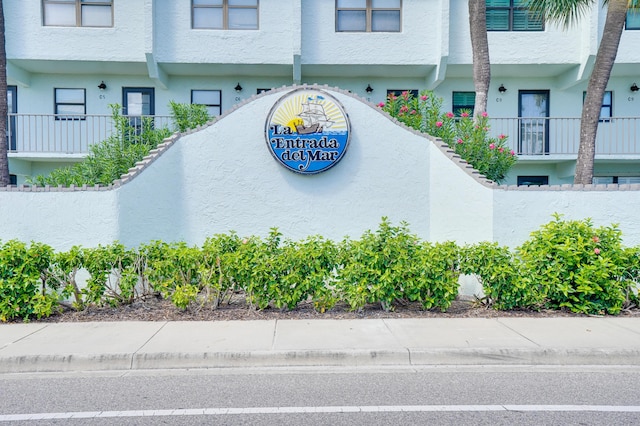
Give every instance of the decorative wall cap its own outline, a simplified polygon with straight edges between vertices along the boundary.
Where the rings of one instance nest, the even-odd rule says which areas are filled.
[[[497,190],[510,191],[585,191],[594,192],[617,191],[640,191],[640,184],[598,184],[594,185],[574,184],[564,184],[560,185],[534,185],[530,186],[504,185],[495,186]]]

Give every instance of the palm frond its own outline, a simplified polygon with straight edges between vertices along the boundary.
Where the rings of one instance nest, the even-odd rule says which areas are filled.
[[[526,6],[536,13],[542,14],[547,21],[559,23],[566,27],[568,27],[579,22],[580,19],[589,12],[596,0],[525,0]],[[640,0],[630,0],[630,2],[637,2]]]

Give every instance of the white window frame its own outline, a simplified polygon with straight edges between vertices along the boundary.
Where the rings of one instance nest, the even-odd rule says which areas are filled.
[[[86,89],[82,88],[54,88],[54,112],[56,120],[86,120]],[[82,101],[77,102],[60,100],[59,98],[65,91],[70,92],[82,92]],[[59,111],[65,106],[82,106],[82,113],[73,113],[71,114]]]
[[[375,0],[360,0],[366,2],[364,7],[354,7],[340,6],[341,0],[336,0],[335,5],[335,31],[338,32],[394,32],[402,32],[402,9],[403,7],[402,0],[399,0],[399,8],[391,7],[374,7]],[[397,11],[399,14],[398,21],[398,30],[389,30],[379,31],[372,28],[373,17],[374,13],[379,11],[383,12],[388,11]],[[344,12],[365,12],[365,29],[350,30],[340,29],[339,22],[340,24],[340,14]]]
[[[259,0],[255,0],[255,4],[241,4],[250,2],[253,0],[209,0],[209,4],[198,4],[196,0],[191,0],[191,25],[192,29],[219,30],[245,30],[250,31],[259,29]],[[230,11],[241,10],[255,10],[256,18],[256,23],[255,27],[247,28],[235,28],[230,25],[229,19]],[[196,26],[196,15],[199,10],[205,10],[208,9],[221,9],[222,13],[223,21],[221,26],[212,25],[200,26]]]
[[[191,104],[200,104],[205,106],[210,116],[216,117],[221,115],[222,111],[222,90],[206,89],[191,89]],[[194,102],[194,94],[198,93],[205,94],[217,94],[218,98],[218,103],[216,104],[215,102],[201,103]]]
[[[113,13],[113,0],[42,0],[42,26],[49,26],[80,27],[108,28],[113,27],[114,16]],[[65,6],[63,5],[73,6],[74,14],[74,24],[47,23],[47,6],[56,6],[54,5]],[[89,25],[83,22],[83,8],[92,8],[93,7],[110,7],[110,23],[107,25]]]

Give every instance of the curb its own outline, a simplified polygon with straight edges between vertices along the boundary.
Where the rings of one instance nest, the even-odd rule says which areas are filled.
[[[132,370],[228,368],[259,367],[357,367],[388,366],[408,367],[417,366],[510,365],[640,365],[640,349],[560,349],[550,348],[522,349],[464,348],[460,349],[398,350],[320,350],[214,352],[194,353],[166,353],[35,355],[31,356],[0,357],[0,374],[15,373]]]

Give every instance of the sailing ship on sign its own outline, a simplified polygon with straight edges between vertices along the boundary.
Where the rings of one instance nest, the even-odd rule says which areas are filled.
[[[319,133],[323,131],[323,128],[330,128],[334,123],[334,121],[330,120],[325,111],[323,105],[319,102],[324,100],[324,96],[316,95],[315,98],[311,97],[307,97],[307,102],[302,102],[302,111],[298,115],[302,120],[304,124],[296,125],[296,131],[300,134],[306,134]]]

